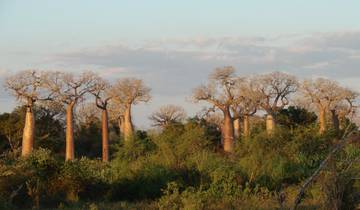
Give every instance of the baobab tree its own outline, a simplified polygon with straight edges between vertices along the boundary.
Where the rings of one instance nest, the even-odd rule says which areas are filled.
[[[62,103],[66,106],[66,147],[65,160],[74,160],[74,151],[74,119],[73,121],[75,107],[78,103],[80,101],[84,99],[84,95],[94,91],[97,85],[97,80],[98,76],[91,72],[84,72],[78,75],[75,75],[71,73],[57,72],[49,72],[46,79],[47,87],[55,94],[58,101]]]
[[[240,121],[242,118],[243,122],[243,136],[247,138],[250,134],[250,117],[254,115],[257,111],[259,105],[260,97],[258,93],[254,90],[252,89],[251,82],[249,79],[243,79],[242,81],[238,83],[237,92],[237,96],[239,99],[236,104],[232,106],[234,115],[234,123],[235,137],[240,137],[241,130],[240,127]]]
[[[21,71],[14,75],[7,78],[5,84],[5,88],[11,91],[14,96],[22,103],[26,106],[25,124],[24,125],[22,140],[22,149],[21,156],[27,156],[32,152],[34,143],[35,129],[35,124],[33,108],[36,102],[47,101],[52,99],[52,93],[48,91],[44,88],[44,82],[43,77],[44,73],[33,70],[27,70],[25,71]]]
[[[338,115],[344,115],[350,114],[354,107],[354,102],[358,95],[357,93],[349,89],[341,87],[337,82],[328,79],[320,78],[315,80],[305,80],[302,85],[302,95],[305,100],[309,103],[315,105],[318,111],[319,119],[319,131],[322,135],[327,129],[327,120],[326,118],[328,114],[332,114],[332,119],[335,130],[339,130],[339,120]]]
[[[135,105],[141,102],[148,102],[151,98],[150,93],[150,89],[144,84],[142,80],[133,78],[124,78],[126,79],[121,79],[116,82],[113,86],[111,92],[114,101],[116,101],[122,105],[124,109],[123,118],[123,125],[122,125],[124,136],[125,141],[127,142],[131,140],[133,136],[134,129],[132,121],[132,117],[131,113],[132,109],[132,105]]]
[[[266,130],[270,135],[276,127],[275,116],[279,111],[289,104],[289,98],[290,94],[296,92],[298,85],[297,79],[293,76],[285,73],[279,72],[274,72],[257,76],[252,79],[252,87],[256,92],[259,97],[259,104],[262,109],[266,112]]]
[[[91,93],[95,96],[95,103],[97,107],[101,110],[101,114],[102,134],[102,159],[105,163],[109,161],[109,144],[108,117],[108,104],[112,97],[109,93],[110,85],[107,81],[104,80],[99,77],[96,82],[96,85],[94,89]]]
[[[234,128],[233,123],[232,108],[237,102],[238,98],[236,98],[236,85],[239,80],[239,78],[235,76],[235,69],[230,66],[226,66],[228,67],[218,68],[210,75],[208,84],[201,86],[193,90],[193,97],[195,102],[204,101],[208,102],[214,107],[222,112],[223,118],[222,132],[223,142],[223,147],[225,152],[233,153],[234,147]]]
[[[112,99],[108,105],[108,110],[110,121],[117,123],[119,128],[119,132],[120,136],[123,135],[124,129],[124,110],[125,110],[124,106],[120,102]]]
[[[169,125],[171,124],[178,123],[182,122],[186,117],[186,113],[184,109],[182,107],[174,105],[166,105],[161,107],[156,111],[148,118],[153,122],[153,126],[158,126],[164,128]]]
[[[355,114],[357,106],[355,105],[356,101],[357,98],[359,94],[358,93],[347,88],[341,88],[343,89],[339,91],[339,95],[341,95],[342,99],[340,100],[331,107],[330,106],[330,111],[332,118],[333,128],[337,133],[340,129],[340,121],[345,119],[348,116],[353,117]]]

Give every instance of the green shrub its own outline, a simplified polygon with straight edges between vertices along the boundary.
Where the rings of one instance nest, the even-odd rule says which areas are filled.
[[[62,166],[59,173],[56,178],[54,188],[56,189],[53,189],[55,193],[62,193],[66,196],[66,200],[70,202],[74,202],[78,201],[80,197],[87,199],[101,199],[101,192],[104,192],[107,187],[105,176],[107,173],[108,168],[107,165],[97,160],[90,160],[86,158],[82,158],[78,160],[66,161]]]

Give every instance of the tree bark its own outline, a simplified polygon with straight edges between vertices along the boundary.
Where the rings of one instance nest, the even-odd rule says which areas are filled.
[[[249,117],[248,115],[244,115],[243,124],[243,136],[246,138],[250,136],[250,126]]]
[[[332,119],[333,125],[333,127],[335,131],[336,132],[338,133],[340,129],[340,125],[339,118],[335,110],[331,110]]]
[[[124,118],[122,115],[120,118],[120,123],[121,127],[120,125],[120,132],[122,136],[124,133],[125,128],[124,127]]]
[[[324,134],[324,133],[326,130],[326,112],[324,108],[322,108],[320,109],[319,118],[319,132],[320,134]]]
[[[124,137],[124,116],[120,116],[118,119],[119,134],[120,137]]]
[[[241,132],[241,128],[240,119],[238,118],[233,121],[234,127],[234,135],[236,139],[239,139],[240,137]]]
[[[276,124],[274,118],[272,114],[267,114],[266,119],[266,128],[267,134],[271,135],[271,133],[272,135],[276,126]]]
[[[131,105],[129,105],[126,109],[124,115],[124,124],[123,122],[124,138],[125,142],[130,142],[133,136],[133,131],[134,131],[132,122],[131,113]]]
[[[119,117],[117,121],[118,122],[119,132],[119,136],[121,136],[123,132],[123,131],[122,127],[123,123],[121,119],[121,117]]]
[[[102,109],[102,159],[104,162],[108,162],[109,160],[109,140],[108,123],[108,114],[107,109]]]
[[[233,153],[234,149],[234,129],[233,120],[231,116],[230,111],[227,109],[223,111],[224,117],[224,122],[222,132],[224,133],[222,133],[224,144],[223,143],[224,151],[229,153]]]
[[[74,158],[74,140],[73,131],[74,127],[73,122],[73,115],[74,103],[70,103],[72,104],[68,104],[66,110],[66,150],[65,159],[66,161],[75,159]]]
[[[33,149],[34,139],[35,129],[35,125],[34,114],[31,106],[30,106],[26,108],[25,122],[24,129],[23,129],[22,148],[22,153],[21,153],[23,157],[27,156],[31,153]]]

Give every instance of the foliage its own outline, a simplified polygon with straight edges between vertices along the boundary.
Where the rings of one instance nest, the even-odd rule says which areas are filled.
[[[310,126],[316,123],[317,117],[315,113],[307,111],[306,109],[299,107],[289,106],[288,108],[284,109],[282,109],[276,117],[276,121],[280,124],[289,128],[292,128],[300,126]]]
[[[48,109],[49,108],[35,106],[35,123],[37,126],[35,140],[36,143],[35,148],[40,147],[47,148],[54,152],[60,152],[62,147],[64,144],[62,140],[64,136],[63,123],[61,119],[61,115],[59,112]],[[25,106],[21,106],[16,108],[10,113],[4,113],[0,115],[0,152],[3,152],[7,150],[17,154],[21,145],[21,141],[24,124],[25,112]]]

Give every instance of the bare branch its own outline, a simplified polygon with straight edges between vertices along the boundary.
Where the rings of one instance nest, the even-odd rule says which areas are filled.
[[[153,120],[153,126],[157,126],[164,127],[174,123],[179,123],[183,121],[186,117],[186,115],[185,111],[182,107],[174,105],[167,105],[160,107],[158,111],[154,112],[149,118],[152,122]]]
[[[143,81],[139,79],[131,78],[124,78],[126,79],[121,79],[116,82],[113,86],[111,90],[111,96],[116,100],[124,104],[130,105],[131,104],[136,104],[140,102],[147,102],[151,99],[150,92],[151,89],[144,85]]]
[[[297,91],[298,85],[297,79],[293,76],[285,73],[279,72],[274,72],[272,73],[262,75],[252,78],[252,85],[255,90],[260,97],[260,105],[267,113],[272,114],[277,112],[282,109],[289,104],[288,96]]]

